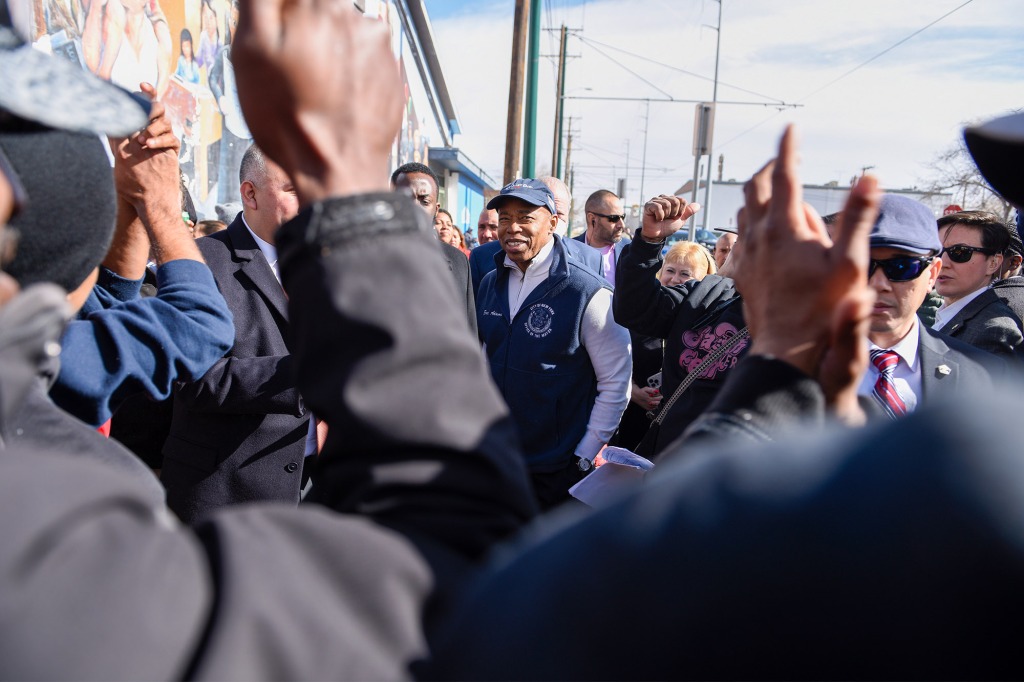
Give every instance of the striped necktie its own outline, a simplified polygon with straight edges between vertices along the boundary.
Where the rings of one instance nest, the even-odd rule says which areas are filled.
[[[907,408],[903,400],[897,392],[894,382],[894,371],[899,361],[899,356],[896,352],[889,350],[876,349],[869,352],[872,365],[878,370],[879,374],[874,386],[873,395],[891,419],[895,419],[907,413]]]

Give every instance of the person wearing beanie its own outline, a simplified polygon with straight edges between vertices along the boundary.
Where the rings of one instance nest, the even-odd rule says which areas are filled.
[[[94,428],[106,423],[125,397],[142,392],[157,400],[169,397],[175,381],[200,376],[230,347],[234,337],[230,314],[181,217],[176,144],[160,105],[156,102],[147,131],[150,144],[171,145],[163,149],[143,148],[137,135],[119,145],[113,174],[101,141],[94,135],[58,130],[20,118],[8,117],[0,131],[0,147],[24,186],[29,205],[10,222],[20,235],[17,255],[8,270],[23,288],[38,282],[51,282],[65,289],[78,316],[69,323],[61,340],[60,367],[49,393],[58,406]],[[139,294],[150,249],[157,255],[159,295],[143,299]]]
[[[868,333],[870,361],[860,382],[858,393],[871,414],[880,413],[893,419],[905,416],[918,408],[921,404],[966,388],[986,389],[991,387],[991,371],[998,371],[999,363],[990,355],[923,325],[916,314],[943,267],[938,255],[942,248],[934,227],[935,221],[931,211],[921,203],[899,195],[887,194],[882,197],[878,215],[870,236],[869,284],[877,295],[871,313]]]
[[[937,220],[939,238],[942,243],[942,268],[934,287],[945,300],[937,311],[933,328],[988,352],[1013,360],[1024,343],[1020,319],[990,287],[998,277],[1011,241],[1008,226],[995,215],[984,211],[964,211],[943,216]]]

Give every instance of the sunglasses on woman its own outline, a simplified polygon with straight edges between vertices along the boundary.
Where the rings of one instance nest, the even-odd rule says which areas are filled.
[[[958,244],[945,248],[939,253],[940,258],[944,254],[948,256],[952,262],[959,263],[967,263],[973,256],[974,252],[980,252],[988,256],[994,255],[995,251],[981,247],[976,247],[963,244]]]
[[[868,277],[872,276],[879,266],[890,282],[903,282],[915,280],[927,269],[934,259],[929,257],[899,256],[883,260],[873,259],[869,261]]]

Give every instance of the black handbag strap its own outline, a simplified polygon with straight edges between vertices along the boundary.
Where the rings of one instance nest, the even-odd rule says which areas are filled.
[[[738,333],[706,356],[697,368],[690,371],[667,402],[663,404],[662,408],[652,422],[659,425],[674,404],[690,385],[712,365],[719,360],[730,350],[743,340],[750,337],[748,326],[744,326]]]

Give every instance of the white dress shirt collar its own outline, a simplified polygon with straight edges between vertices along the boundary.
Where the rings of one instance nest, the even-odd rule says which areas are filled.
[[[954,303],[948,306],[944,303],[937,309],[936,314],[935,321],[931,328],[938,330],[944,326],[951,320],[972,301],[990,288],[989,284],[965,296]]]
[[[275,245],[267,242],[259,237],[248,225],[242,212],[241,218],[244,225],[254,239],[257,245],[263,254],[279,282],[280,282],[280,274],[278,268],[278,259],[276,247]]]

